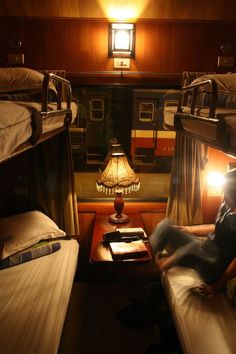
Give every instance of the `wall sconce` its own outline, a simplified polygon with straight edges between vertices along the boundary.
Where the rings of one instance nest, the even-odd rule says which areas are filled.
[[[127,23],[111,23],[109,26],[109,57],[124,58],[134,58],[135,56],[135,24]]]

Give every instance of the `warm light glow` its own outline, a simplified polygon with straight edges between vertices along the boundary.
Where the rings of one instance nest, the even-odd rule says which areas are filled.
[[[224,177],[223,173],[217,172],[209,172],[207,176],[207,183],[209,187],[211,187],[222,188],[222,187],[224,183]]]
[[[111,19],[122,21],[131,19],[136,18],[137,18],[137,9],[134,7],[116,8],[118,7],[109,7],[107,13],[108,11],[108,17]]]
[[[122,148],[120,144],[112,144],[112,151],[107,164],[106,167],[97,180],[96,186],[98,191],[110,194],[114,194],[120,192],[127,194],[133,191],[138,191],[140,186],[140,181],[139,179],[131,168],[127,159],[123,151],[121,151]]]
[[[222,189],[224,182],[224,174],[219,172],[209,172],[207,175],[207,187],[208,185],[207,194],[209,196],[221,196],[222,194]]]
[[[127,31],[123,30],[118,30],[115,34],[115,46],[114,46],[116,50],[121,50],[123,49],[128,50],[129,48],[129,33]]]
[[[134,191],[138,191],[140,187],[140,180],[130,166],[121,144],[116,143],[111,145],[111,150],[108,154],[107,159],[107,163],[105,168],[98,178],[96,182],[96,186],[98,191],[110,194],[115,194],[114,204],[114,208],[116,213],[109,216],[108,221],[117,224],[125,223],[129,221],[129,218],[124,214],[122,212],[124,206],[124,202],[122,194],[126,194]]]
[[[143,16],[142,15],[142,14],[146,7],[149,1],[150,0],[121,0],[117,1],[105,0],[98,0],[98,2],[106,16],[110,21],[126,21],[136,19]]]

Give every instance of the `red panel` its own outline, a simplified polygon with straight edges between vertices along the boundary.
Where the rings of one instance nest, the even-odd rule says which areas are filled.
[[[155,155],[158,156],[172,156],[174,152],[175,144],[175,139],[159,138],[157,140],[157,145],[155,151]],[[131,154],[134,155],[135,148],[152,148],[154,147],[154,143],[152,138],[132,138],[131,141]]]

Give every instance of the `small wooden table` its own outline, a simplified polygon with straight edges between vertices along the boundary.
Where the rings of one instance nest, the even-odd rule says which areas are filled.
[[[122,224],[113,224],[108,221],[108,215],[104,214],[96,213],[93,233],[91,246],[90,257],[90,263],[94,264],[95,263],[107,262],[118,263],[128,263],[126,262],[138,263],[149,262],[151,258],[151,254],[149,244],[145,243],[147,247],[149,255],[141,258],[118,260],[113,260],[110,252],[109,247],[104,246],[103,242],[103,234],[106,232],[110,232],[115,231],[117,227],[121,228],[122,227],[126,228],[129,227],[140,227],[145,228],[141,217],[139,213],[133,214],[128,214],[130,220],[128,223]]]

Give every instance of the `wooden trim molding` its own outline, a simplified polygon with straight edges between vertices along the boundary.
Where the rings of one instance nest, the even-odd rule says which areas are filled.
[[[141,213],[150,212],[156,212],[165,213],[166,211],[167,203],[165,202],[125,202],[124,211],[126,213],[133,213],[137,212]],[[115,212],[114,211],[114,209],[113,202],[80,202],[82,203],[78,203],[78,212],[82,213],[83,212],[109,213]]]
[[[150,86],[148,85],[163,86],[180,87],[180,83],[182,75],[182,73],[164,73],[150,72],[128,71],[92,71],[88,72],[67,72],[67,78],[71,83],[73,85],[110,85],[114,84],[125,85],[141,85]]]

